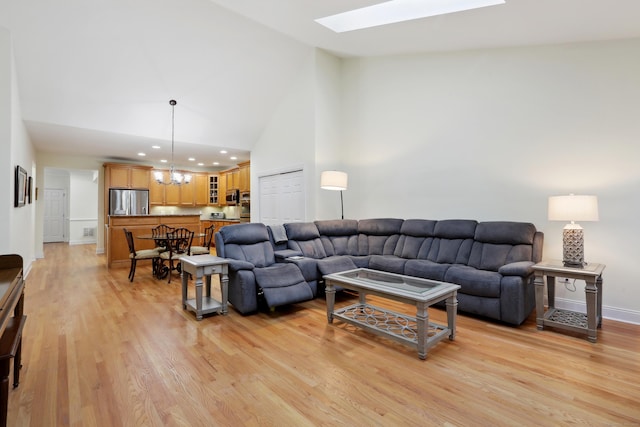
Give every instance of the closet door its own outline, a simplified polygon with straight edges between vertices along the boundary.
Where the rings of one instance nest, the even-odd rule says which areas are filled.
[[[305,221],[305,196],[303,174],[302,170],[293,171],[264,176],[259,177],[259,216],[258,221],[268,225],[274,225],[292,222],[301,222]]]

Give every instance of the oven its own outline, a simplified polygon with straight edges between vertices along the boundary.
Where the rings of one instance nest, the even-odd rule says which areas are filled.
[[[250,192],[241,192],[239,201],[240,211],[240,222],[250,222]]]

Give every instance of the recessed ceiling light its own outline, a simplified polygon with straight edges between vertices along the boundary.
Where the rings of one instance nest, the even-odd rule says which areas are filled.
[[[221,150],[220,152],[221,154],[225,154],[228,152],[225,150]]]
[[[478,8],[500,4],[504,4],[505,0],[393,0],[317,19],[314,21],[338,33],[395,23]]]
[[[162,159],[161,161],[160,159],[160,162],[165,163],[167,163],[167,160],[166,159]]]
[[[161,147],[157,145],[154,145],[150,148],[155,149],[160,149]]]
[[[187,159],[189,160],[187,161],[195,161],[195,158],[191,157]]]
[[[204,166],[204,163],[200,162],[199,161],[198,166]]]
[[[147,155],[143,152],[139,152],[138,155],[139,156],[145,156]]]
[[[213,162],[213,165],[219,165],[219,162]]]
[[[235,156],[231,156],[230,159],[233,160],[237,160],[237,157]]]

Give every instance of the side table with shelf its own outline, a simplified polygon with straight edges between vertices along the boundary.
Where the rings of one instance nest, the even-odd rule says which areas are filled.
[[[594,344],[597,340],[597,328],[601,328],[602,320],[602,274],[605,264],[590,263],[581,268],[564,266],[562,261],[546,260],[532,266],[535,274],[536,315],[537,329],[541,330],[546,326],[582,333],[586,333],[588,340]],[[557,276],[585,281],[586,314],[570,310],[555,308],[555,280]],[[544,297],[545,283],[547,288],[548,310],[544,311]]]
[[[184,257],[180,259],[182,272],[182,299],[183,309],[194,311],[197,320],[201,320],[204,314],[216,313],[227,314],[228,286],[228,263],[227,259],[211,255],[196,255]],[[218,301],[211,296],[211,274],[220,274],[221,301]],[[189,274],[191,274],[195,280],[195,298],[188,299],[188,290]],[[203,278],[205,278],[205,295],[203,295]]]

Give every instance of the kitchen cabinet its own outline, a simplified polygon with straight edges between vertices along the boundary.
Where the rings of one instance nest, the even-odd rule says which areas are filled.
[[[194,202],[196,206],[206,206],[209,201],[209,178],[208,174],[198,173],[193,176],[192,184],[194,185]]]
[[[175,185],[171,184],[167,185],[158,183],[152,176],[159,170],[154,170],[151,174],[151,181],[149,182],[150,198],[150,205],[157,206],[197,206],[207,205],[208,175],[203,173],[191,173],[192,179],[189,184]],[[161,170],[165,183],[169,180],[169,170]]]
[[[235,190],[239,189],[239,168],[236,168],[226,171],[227,185],[227,191],[230,190]]]
[[[149,184],[149,202],[151,206],[160,206],[165,204],[165,185],[157,182],[154,177],[155,172],[158,172],[158,170],[152,170],[150,176],[151,178]]]
[[[179,201],[180,206],[194,206],[195,194],[195,174],[192,174],[192,178],[189,184],[184,184],[174,187],[178,187],[180,192]]]
[[[125,228],[133,233],[135,239],[134,241],[136,250],[149,249],[155,247],[155,242],[150,239],[139,239],[135,236],[151,234],[151,229],[160,224],[165,224],[173,228],[184,227],[196,233],[200,231],[200,219],[199,215],[143,215],[141,216],[113,216],[109,217],[106,242],[107,248],[107,265],[110,267],[121,265],[130,265],[129,251],[125,235],[123,229]]]
[[[239,177],[238,184],[240,192],[250,192],[250,162],[246,161],[248,162],[238,163],[239,169]]]
[[[181,190],[179,185],[167,184],[159,183],[155,180],[154,176],[156,172],[162,172],[164,182],[168,182],[170,178],[169,170],[154,170],[152,174],[151,173],[152,178],[149,184],[150,195],[149,195],[150,205],[160,206],[169,205],[175,206],[180,205],[181,199]]]
[[[219,193],[218,201],[218,205],[221,206],[226,206],[226,198],[227,182],[226,171],[222,171],[224,172],[220,172],[218,182],[218,195]]]
[[[214,220],[201,220],[200,225],[200,232],[203,233],[206,231],[203,231],[211,225],[214,225],[214,234],[219,231],[223,227],[229,225],[238,224],[241,222],[238,220],[223,220],[216,219]],[[216,245],[215,244],[215,236],[212,242],[212,246]]]
[[[149,189],[150,172],[151,168],[144,166],[106,163],[108,164],[104,164],[105,170],[105,184],[106,189],[113,188],[142,189]]]
[[[216,173],[216,175],[208,175],[208,204],[213,205],[219,205],[219,198],[223,196],[221,194],[219,191],[219,177]]]

